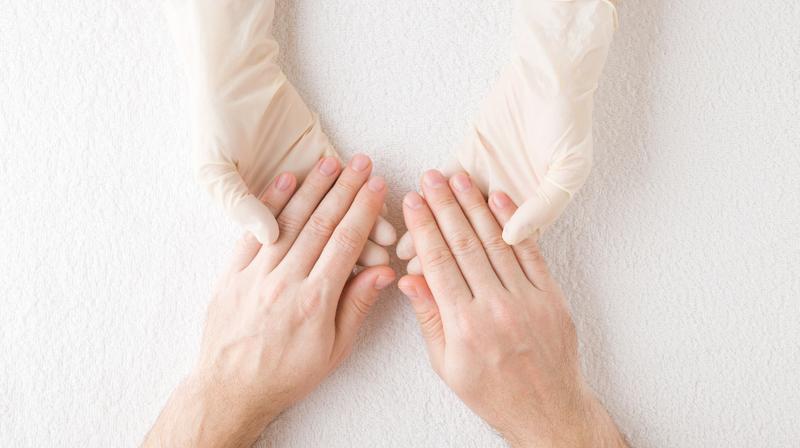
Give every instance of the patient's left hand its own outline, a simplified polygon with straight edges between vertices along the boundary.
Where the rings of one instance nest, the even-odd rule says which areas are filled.
[[[381,290],[394,281],[395,273],[387,266],[371,267],[349,278],[383,206],[386,188],[383,178],[370,178],[371,162],[366,156],[356,156],[343,171],[334,157],[324,158],[318,163],[297,192],[293,194],[296,182],[291,175],[279,176],[262,198],[277,218],[281,235],[275,244],[262,247],[252,235],[247,235],[239,244],[232,261],[215,288],[203,340],[200,358],[195,370],[175,393],[145,442],[145,446],[249,446],[278,414],[307,395],[340,364],[350,351],[358,330]]]

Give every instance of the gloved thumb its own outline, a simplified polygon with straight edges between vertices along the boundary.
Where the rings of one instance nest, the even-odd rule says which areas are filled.
[[[198,182],[205,188],[216,202],[222,206],[228,216],[237,224],[254,235],[261,244],[270,244],[276,241],[279,235],[279,229],[276,219],[265,204],[251,193],[246,183],[239,173],[236,164],[226,160],[210,162],[203,161],[197,165],[196,174]]]
[[[545,179],[534,196],[528,199],[514,214],[504,228],[503,233],[503,238],[507,244],[514,245],[534,236],[542,231],[559,217],[570,201],[571,195],[551,182]]]
[[[261,244],[271,244],[275,242],[279,235],[279,227],[277,221],[268,208],[257,198],[253,194],[248,194],[235,204],[229,212],[232,219],[240,226],[254,235]]]

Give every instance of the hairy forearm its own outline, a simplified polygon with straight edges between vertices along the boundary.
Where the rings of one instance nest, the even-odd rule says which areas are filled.
[[[552,426],[540,424],[530,428],[519,428],[515,431],[509,431],[502,434],[513,448],[557,448],[564,447],[577,448],[628,448],[629,446],[611,417],[602,405],[593,395],[589,394],[580,407],[568,421]]]
[[[228,405],[228,401],[220,394],[216,393],[205,382],[190,376],[174,391],[167,404],[141,446],[148,448],[161,447],[249,447],[256,441],[261,433],[271,420],[271,415],[257,420],[245,417],[241,412],[234,411],[235,407]]]

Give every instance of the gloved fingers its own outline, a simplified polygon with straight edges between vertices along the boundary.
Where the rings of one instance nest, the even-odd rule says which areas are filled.
[[[538,237],[542,230],[558,218],[570,200],[570,195],[565,191],[546,181],[540,186],[535,195],[527,200],[513,215],[504,227],[503,238],[509,245],[515,245],[529,238]]]
[[[406,233],[402,236],[397,244],[396,251],[398,257],[402,260],[410,260],[416,256],[416,252],[412,236],[410,232],[406,231]]]
[[[389,246],[393,244],[397,241],[397,233],[393,225],[386,220],[383,216],[379,216],[378,219],[369,236],[370,240],[382,246]]]
[[[423,275],[422,266],[418,256],[414,256],[408,263],[406,269],[408,275]]]
[[[293,194],[297,185],[296,178],[290,173],[284,173],[277,177],[270,185],[261,198],[262,203],[267,206],[270,212],[273,216],[278,216]],[[245,269],[255,258],[262,246],[262,245],[252,233],[247,231],[235,248],[234,253],[230,262],[230,270],[233,272],[239,272]]]
[[[358,259],[357,263],[359,266],[366,267],[389,265],[390,261],[390,256],[387,250],[380,245],[372,241],[368,240],[365,245]]]
[[[265,205],[252,194],[249,194],[235,204],[230,211],[232,219],[243,228],[255,236],[258,241],[263,245],[272,244],[278,239],[279,233],[279,228],[276,219]]]
[[[535,238],[530,238],[522,241],[513,247],[513,249],[518,261],[529,281],[533,283],[536,287],[542,290],[553,290],[558,287],[555,285],[546,263]],[[518,209],[511,198],[503,192],[495,192],[490,196],[489,205],[497,220],[502,225],[507,223]]]

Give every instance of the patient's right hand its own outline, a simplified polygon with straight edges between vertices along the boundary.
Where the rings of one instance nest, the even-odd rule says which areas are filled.
[[[617,429],[584,380],[579,367],[576,332],[562,290],[551,276],[535,241],[530,239],[512,247],[503,242],[501,226],[517,211],[508,195],[497,193],[492,196],[489,207],[480,191],[464,173],[450,179],[451,189],[446,178],[436,170],[425,174],[422,187],[426,199],[415,193],[409,193],[404,200],[404,216],[421,261],[424,276],[405,276],[398,286],[409,297],[419,320],[433,368],[467,405],[515,446],[597,447],[626,446]]]

